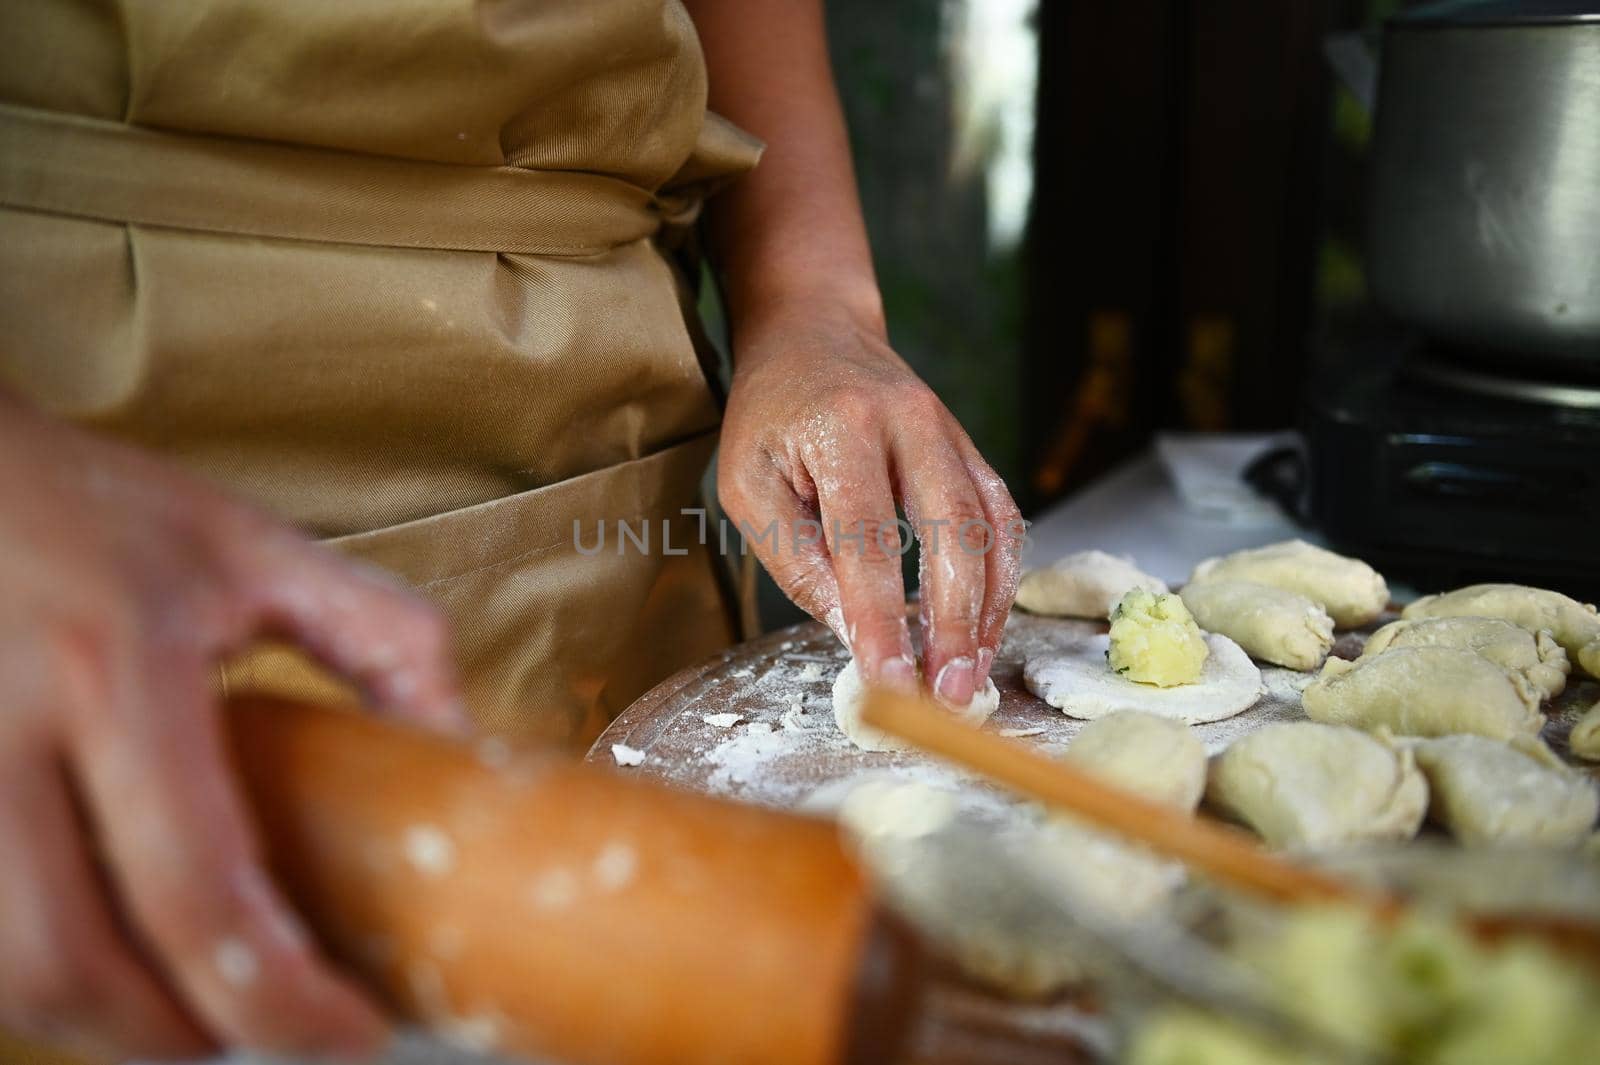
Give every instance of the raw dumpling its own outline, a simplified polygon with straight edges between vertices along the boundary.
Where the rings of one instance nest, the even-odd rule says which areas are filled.
[[[1223,580],[1261,583],[1300,594],[1324,607],[1337,624],[1346,628],[1363,625],[1378,617],[1388,604],[1388,588],[1382,576],[1366,563],[1340,555],[1297,539],[1202,561],[1190,576],[1190,584]]]
[[[1159,910],[1185,881],[1184,865],[1127,842],[1116,835],[1099,831],[1065,817],[1053,818],[1040,825],[1012,827],[1007,838],[1031,849],[1034,860],[1052,871],[1054,881],[1078,906],[1084,906],[1097,916],[1123,922],[1139,921]]]
[[[1097,777],[1140,796],[1192,812],[1198,805],[1206,783],[1206,749],[1188,726],[1179,721],[1142,711],[1122,710],[1093,721],[1083,727],[1068,747],[1063,759],[1090,769]]]
[[[971,897],[951,898],[932,878],[916,878],[917,866],[929,859],[893,836],[924,834],[953,813],[953,798],[919,785],[869,784],[851,791],[840,818],[863,847],[867,859],[894,898],[932,942],[973,979],[1014,997],[1039,998],[1081,981],[1083,973],[1075,954],[1048,935],[1036,905],[961,877],[946,889],[964,888]],[[1170,899],[1186,878],[1182,865],[1060,815],[1041,822],[1011,818],[997,833],[996,843],[1044,874],[1053,891],[1070,899],[1075,913],[1115,922],[1145,921]],[[1205,783],[1205,748],[1183,724],[1147,714],[1123,712],[1095,721],[1081,731],[1064,756],[1109,782],[1192,813]]]
[[[1202,629],[1224,635],[1238,643],[1252,658],[1301,671],[1315,670],[1325,659],[1333,643],[1334,621],[1319,604],[1298,593],[1258,582],[1229,580],[1214,580],[1192,583],[1181,590],[1181,597]]]
[[[1206,800],[1251,826],[1273,847],[1329,848],[1364,841],[1409,839],[1418,831],[1427,807],[1427,787],[1409,751],[1356,729],[1306,722],[1284,722],[1267,725],[1234,741],[1211,765]]]
[[[1054,816],[1039,826],[1017,826],[1010,834],[1077,905],[1102,918],[1125,922],[1144,920],[1161,908],[1185,881],[1183,865],[1066,816]],[[1120,711],[1088,723],[1062,756],[1103,780],[1141,796],[1192,813],[1200,801],[1206,782],[1206,753],[1203,745],[1185,723],[1139,711]]]
[[[1531,631],[1548,630],[1567,653],[1589,676],[1600,678],[1600,616],[1593,605],[1581,603],[1557,592],[1512,584],[1480,584],[1437,595],[1424,597],[1407,606],[1401,614],[1406,619],[1454,616],[1473,616],[1502,618]]]
[[[878,888],[936,951],[953,961],[968,977],[1012,997],[1040,998],[1080,981],[1084,973],[1074,953],[1084,942],[1079,916],[1087,913],[1117,922],[1143,919],[1169,898],[1184,878],[1181,864],[1163,860],[1077,826],[1053,819],[1042,823],[1011,817],[1002,825],[984,825],[978,837],[971,822],[962,823],[957,795],[918,784],[871,780],[852,789],[839,810],[839,818],[855,851],[873,873]],[[1047,888],[1051,898],[1071,900],[1070,914],[1053,905],[1041,909],[1040,892]],[[1007,859],[1004,871],[994,864],[1002,857]]]
[[[1414,755],[1432,790],[1431,815],[1465,845],[1485,845],[1503,842],[1555,846],[1575,846],[1587,839],[1600,807],[1600,798],[1585,776],[1563,765],[1542,743],[1533,739],[1519,739],[1509,745],[1477,736],[1461,735],[1416,742]]]
[[[1568,748],[1573,755],[1592,761],[1600,761],[1600,702],[1596,702],[1579,720],[1573,727],[1568,738]]]
[[[1508,670],[1522,675],[1548,699],[1565,689],[1570,664],[1566,652],[1547,631],[1532,632],[1501,618],[1452,616],[1395,621],[1377,630],[1366,644],[1360,659],[1368,659],[1392,647],[1442,646],[1471,650]]]
[[[1392,649],[1355,663],[1330,657],[1319,677],[1302,692],[1302,701],[1308,717],[1317,722],[1349,725],[1371,730],[1386,728],[1397,735],[1428,736],[1469,733],[1502,740],[1537,734],[1544,721],[1539,709],[1541,693],[1519,674],[1512,673],[1472,651],[1443,647],[1407,647]]]
[[[899,751],[911,749],[911,745],[880,730],[869,727],[861,720],[866,691],[853,659],[840,672],[833,685],[833,707],[835,719],[841,731],[855,746],[868,751]],[[983,689],[975,693],[967,707],[953,713],[960,719],[974,726],[980,725],[992,715],[999,705],[999,694],[991,678]]]
[[[1168,586],[1159,579],[1142,572],[1129,560],[1096,549],[1073,553],[1045,567],[1030,571],[1022,577],[1016,597],[1016,605],[1036,614],[1105,620],[1113,608],[1130,589],[1137,587],[1159,594],[1168,592]]]
[[[1128,680],[1113,672],[1106,661],[1110,637],[1103,635],[1073,635],[1058,645],[1056,651],[1027,660],[1024,671],[1025,686],[1048,704],[1075,718],[1096,719],[1120,710],[1140,710],[1192,724],[1215,721],[1234,716],[1256,703],[1264,691],[1260,671],[1234,642],[1214,633],[1203,636],[1209,652],[1197,682],[1165,689]]]

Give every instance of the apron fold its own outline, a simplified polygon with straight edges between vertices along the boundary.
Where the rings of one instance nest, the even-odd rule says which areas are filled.
[[[342,552],[387,569],[441,605],[452,617],[470,705],[482,709],[480,723],[497,733],[587,747],[610,719],[662,677],[727,645],[733,636],[714,567],[721,563],[700,540],[705,526],[691,503],[716,441],[709,432],[642,458],[516,495],[387,528],[327,541]],[[276,648],[232,662],[224,674],[228,689],[343,701],[354,699],[308,662]]]

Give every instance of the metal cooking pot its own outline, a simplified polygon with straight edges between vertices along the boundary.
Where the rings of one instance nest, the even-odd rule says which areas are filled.
[[[1440,341],[1481,352],[1510,367],[1529,360],[1587,373],[1600,373],[1600,2],[1455,2],[1411,9],[1385,24],[1377,99],[1368,216],[1367,271],[1378,304]]]

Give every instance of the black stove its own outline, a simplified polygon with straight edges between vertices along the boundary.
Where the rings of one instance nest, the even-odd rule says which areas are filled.
[[[1565,380],[1546,374],[1516,375],[1403,336],[1328,346],[1319,362],[1302,416],[1308,449],[1308,508],[1311,521],[1337,546],[1424,590],[1484,581],[1511,581],[1550,587],[1593,601],[1600,598],[1600,381]]]

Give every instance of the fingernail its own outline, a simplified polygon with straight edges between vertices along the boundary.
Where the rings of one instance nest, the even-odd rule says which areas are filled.
[[[905,657],[896,657],[885,660],[879,667],[879,681],[886,687],[913,694],[917,689],[918,680],[914,662]]]
[[[986,647],[978,649],[974,685],[974,692],[985,683],[989,678],[995,656],[995,650]]]
[[[941,700],[954,707],[963,707],[969,704],[974,690],[974,672],[972,659],[962,656],[949,661],[939,671],[935,679],[934,688],[935,693]]]

